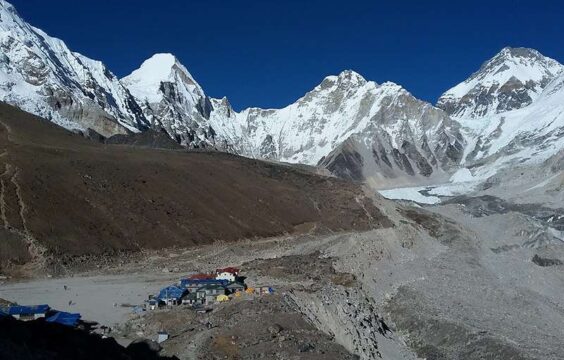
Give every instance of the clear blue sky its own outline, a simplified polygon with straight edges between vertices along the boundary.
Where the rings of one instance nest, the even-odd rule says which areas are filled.
[[[281,107],[294,101],[320,82],[327,75],[336,74],[345,69],[352,69],[377,82],[393,81],[402,85],[416,96],[434,103],[442,92],[469,76],[481,63],[494,55],[505,46],[522,46],[535,48],[546,55],[564,62],[564,6],[561,1],[481,0],[469,1],[425,0],[400,1],[260,0],[9,0],[28,22],[65,41],[73,50],[106,63],[115,74],[121,77],[138,67],[143,60],[157,52],[172,52],[182,61],[211,97],[227,96],[236,109],[252,106]]]

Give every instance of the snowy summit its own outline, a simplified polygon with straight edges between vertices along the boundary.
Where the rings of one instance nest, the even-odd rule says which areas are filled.
[[[182,76],[187,83],[192,85],[194,90],[203,93],[201,88],[188,71],[177,59],[173,54],[167,53],[158,53],[143,62],[139,69],[135,70],[129,75],[123,78],[122,81],[136,98],[151,103],[157,102],[161,100],[161,86],[162,82],[173,82],[177,76]]]

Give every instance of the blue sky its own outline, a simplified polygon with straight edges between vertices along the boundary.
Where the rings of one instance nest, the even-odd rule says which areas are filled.
[[[118,0],[9,0],[28,22],[65,41],[72,50],[105,62],[116,75],[122,77],[138,67],[144,59],[157,52],[173,52],[186,66],[209,95],[215,97],[227,96],[236,110],[250,106],[281,107],[294,101],[320,82],[327,75],[336,74],[345,69],[353,69],[368,79],[379,82],[392,81],[402,85],[416,96],[434,103],[441,93],[466,78],[484,62],[505,46],[522,46],[535,48],[545,55],[564,62],[564,5],[559,1],[481,0],[469,1],[439,0],[413,1],[247,0]]]

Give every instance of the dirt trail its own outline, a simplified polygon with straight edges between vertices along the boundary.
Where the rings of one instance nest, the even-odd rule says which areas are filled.
[[[8,268],[12,267],[19,263],[23,259],[29,258],[29,260],[24,266],[18,267],[17,273],[29,273],[45,268],[46,260],[44,256],[45,252],[45,248],[40,245],[28,229],[26,219],[28,210],[22,194],[22,189],[20,184],[21,176],[21,169],[14,165],[8,150],[11,144],[12,128],[4,121],[0,121],[0,141],[6,148],[0,155],[0,166],[5,169],[0,176],[0,217],[3,226],[4,232],[8,238],[5,242],[3,251],[5,254],[0,257],[0,272],[2,269],[2,265],[6,266],[6,259]],[[13,250],[16,255],[11,260],[9,256]],[[24,250],[26,254],[20,252]]]

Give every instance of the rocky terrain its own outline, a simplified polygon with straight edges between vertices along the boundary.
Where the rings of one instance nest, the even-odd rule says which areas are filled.
[[[76,304],[69,307],[95,318],[96,308],[105,309],[103,318],[122,309],[113,307],[118,294],[129,294],[134,288],[127,284],[146,281],[147,290],[139,286],[131,293],[133,304],[140,301],[157,286],[146,278],[159,277],[162,285],[193,271],[209,271],[219,266],[232,265],[242,267],[249,286],[268,285],[275,289],[274,295],[238,299],[215,307],[210,313],[200,314],[181,307],[122,318],[122,325],[115,326],[114,336],[125,342],[141,337],[152,339],[161,328],[170,331],[172,338],[163,344],[163,354],[184,358],[255,358],[259,353],[275,358],[345,358],[356,355],[362,359],[452,359],[514,358],[519,359],[558,359],[563,350],[560,339],[563,335],[562,270],[564,252],[560,241],[531,241],[538,228],[534,221],[548,221],[538,215],[547,209],[534,209],[486,199],[464,199],[424,208],[403,206],[375,197],[374,204],[393,222],[393,227],[322,235],[306,234],[243,242],[206,245],[184,250],[164,250],[140,254],[138,260],[127,262],[118,267],[111,265],[86,274],[81,278],[51,280],[59,284],[70,284],[72,294],[77,293]],[[14,300],[44,298],[45,291],[35,284],[6,284],[0,296]],[[64,310],[67,297],[62,297],[60,305]],[[56,298],[61,292],[54,290],[50,296]],[[96,279],[94,288],[90,276]]]
[[[288,300],[286,295],[274,295],[236,300],[220,304],[210,313],[200,314],[194,311],[181,308],[154,312],[131,320],[125,328],[133,331],[141,331],[145,334],[156,334],[163,325],[171,334],[171,339],[164,344],[163,354],[170,354],[185,359],[249,359],[253,358],[276,359],[355,359],[354,355],[350,353],[343,347],[335,343],[331,336],[322,332],[304,318]]]
[[[395,82],[375,83],[350,70],[328,77],[294,103],[280,109],[251,108],[236,112],[227,99],[211,99],[174,54],[155,54],[122,80],[102,64],[71,51],[63,42],[26,23],[8,2],[0,0],[0,284],[0,298],[21,303],[47,303],[112,327],[115,342],[50,327],[41,321],[24,324],[0,318],[0,358],[89,358],[92,348],[120,359],[167,356],[183,359],[562,359],[564,331],[564,66],[532,49],[506,47],[459,84],[444,93],[435,106],[417,99]],[[183,306],[133,314],[131,310],[160,288],[193,272],[208,272],[227,266],[241,266],[250,286],[269,285],[275,294],[241,296],[201,314]],[[149,341],[162,329],[172,334],[160,351]],[[60,349],[66,340],[82,344],[73,350]],[[44,339],[36,333],[54,335]]]

